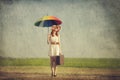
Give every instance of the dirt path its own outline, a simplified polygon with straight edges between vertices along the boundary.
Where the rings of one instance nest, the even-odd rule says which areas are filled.
[[[58,68],[58,72],[57,77],[53,78],[52,76],[51,78],[49,67],[35,67],[28,66],[26,67],[0,67],[0,80],[120,80],[120,69],[99,69],[83,68],[74,68],[62,67]]]

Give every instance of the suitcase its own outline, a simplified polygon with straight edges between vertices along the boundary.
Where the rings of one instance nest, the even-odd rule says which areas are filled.
[[[64,63],[64,55],[62,54],[58,55],[60,56],[56,56],[56,65],[63,65]]]

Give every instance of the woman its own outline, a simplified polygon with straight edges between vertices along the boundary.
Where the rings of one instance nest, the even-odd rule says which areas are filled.
[[[56,66],[57,68],[56,61],[56,56],[59,56],[60,52],[60,35],[58,33],[58,29],[56,25],[53,25],[52,28],[51,34],[48,35],[48,42],[50,46],[50,52],[49,53],[51,65],[51,73],[52,71],[51,75],[55,77],[56,77]]]

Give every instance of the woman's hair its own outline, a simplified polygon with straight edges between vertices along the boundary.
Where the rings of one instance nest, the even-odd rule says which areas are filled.
[[[53,37],[54,35],[53,36],[54,30],[53,31],[52,29],[51,34]],[[55,35],[58,36],[58,32],[55,32]]]

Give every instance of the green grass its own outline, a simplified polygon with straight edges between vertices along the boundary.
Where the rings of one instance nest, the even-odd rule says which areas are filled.
[[[95,58],[97,59],[93,58],[65,58],[65,64],[61,66],[64,67],[70,67],[85,68],[109,68],[116,69],[120,68],[120,59],[109,59],[101,58],[99,59]],[[4,58],[2,59],[0,59],[0,66],[49,66],[50,64],[49,58],[33,58],[19,59]]]
[[[65,66],[67,66],[74,67],[72,66],[76,67],[87,68],[120,68],[120,59],[111,59],[99,58],[101,59],[93,58],[75,58],[71,59],[69,58],[64,61],[66,61]]]
[[[28,58],[22,59],[18,59],[12,58],[14,59],[7,58],[3,58],[5,59],[0,60],[0,66],[47,66],[51,63],[49,63],[49,59],[45,58]]]

